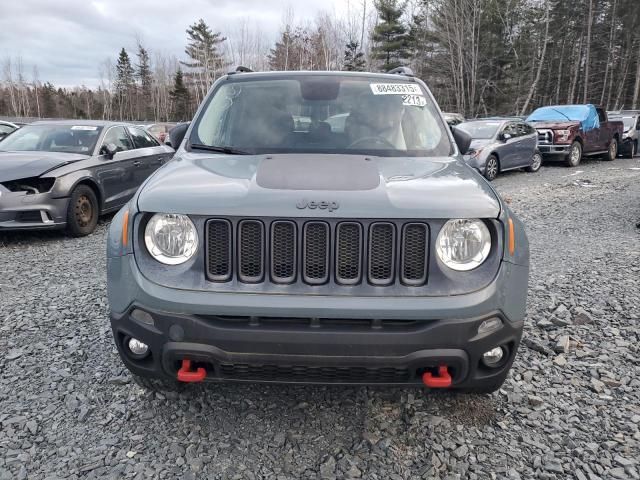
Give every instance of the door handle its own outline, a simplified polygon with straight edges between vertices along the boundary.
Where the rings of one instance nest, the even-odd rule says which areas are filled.
[[[141,162],[136,160],[136,161],[133,162],[133,165],[136,166],[140,166],[141,164]]]

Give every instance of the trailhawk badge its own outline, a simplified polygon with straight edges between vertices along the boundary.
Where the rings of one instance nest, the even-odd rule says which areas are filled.
[[[307,199],[303,199],[297,203],[296,206],[299,209],[309,209],[314,210],[312,209],[329,210],[331,213],[339,208],[339,203],[334,201],[308,201]]]

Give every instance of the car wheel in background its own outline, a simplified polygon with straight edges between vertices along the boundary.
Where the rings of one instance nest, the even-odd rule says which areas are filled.
[[[579,165],[582,157],[582,146],[580,142],[574,141],[571,147],[569,154],[566,159],[567,166],[571,167],[575,167]]]
[[[99,207],[96,195],[92,189],[86,185],[80,185],[74,189],[71,195],[67,210],[67,230],[69,234],[75,237],[85,236],[91,233],[95,230],[97,224],[99,213]]]
[[[539,152],[535,152],[532,158],[532,162],[530,166],[526,167],[526,171],[528,172],[532,172],[532,173],[536,172],[541,168],[542,162],[542,156]]]
[[[614,138],[610,143],[607,152],[604,156],[603,159],[607,161],[614,161],[618,153],[618,144],[617,139]]]
[[[491,181],[495,179],[499,171],[499,164],[498,160],[496,156],[492,154],[487,159],[485,166],[484,175],[487,180]]]
[[[633,158],[637,155],[638,149],[638,145],[637,141],[633,141],[630,147],[629,158]]]

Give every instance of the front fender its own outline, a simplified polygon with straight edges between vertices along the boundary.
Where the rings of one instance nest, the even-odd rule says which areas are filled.
[[[102,207],[104,196],[104,192],[101,184],[94,177],[89,170],[78,170],[62,176],[57,179],[51,191],[52,198],[60,198],[69,197],[74,188],[81,182],[91,182],[97,189],[99,193],[99,200]]]

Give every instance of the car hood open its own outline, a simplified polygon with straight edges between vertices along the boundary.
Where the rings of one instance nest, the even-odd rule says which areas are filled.
[[[68,153],[54,152],[0,152],[0,182],[4,182],[26,178],[37,177],[54,169],[66,164],[89,158],[87,155]]]
[[[330,216],[338,218],[495,218],[500,214],[500,203],[493,190],[478,174],[461,162],[451,158],[371,157],[356,155],[284,154],[274,155],[236,156],[184,153],[159,170],[141,189],[138,198],[138,208],[142,211],[217,216],[309,217]]]

